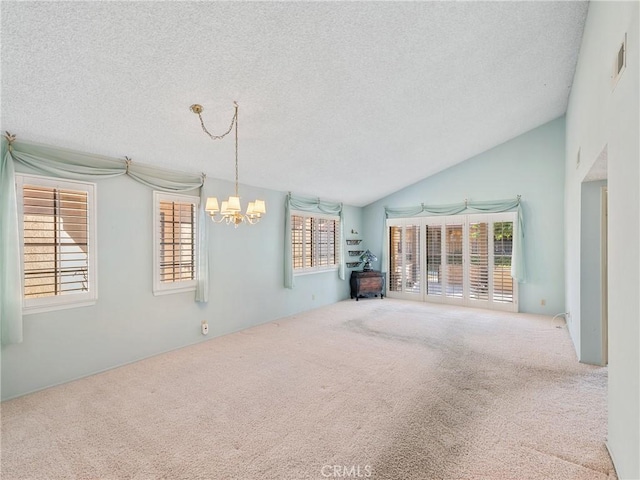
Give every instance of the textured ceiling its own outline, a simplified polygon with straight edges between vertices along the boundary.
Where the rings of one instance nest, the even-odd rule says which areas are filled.
[[[1,127],[24,139],[147,163],[232,180],[234,174],[232,138],[215,143],[205,136],[189,106],[195,102],[204,105],[204,121],[213,133],[221,133],[229,126],[235,99],[240,104],[240,183],[315,196],[362,206],[556,118],[565,112],[588,6],[585,2],[419,2],[407,3],[385,2],[252,3],[238,2],[1,2],[2,108]]]

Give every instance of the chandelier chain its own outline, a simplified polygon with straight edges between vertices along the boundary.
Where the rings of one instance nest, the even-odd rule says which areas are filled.
[[[236,197],[239,197],[238,190],[238,176],[239,178],[238,171],[238,105],[239,104],[235,103],[235,110],[234,119],[232,125],[235,123],[235,193]]]
[[[237,116],[238,108],[236,102],[235,107],[235,112],[228,129],[224,134],[218,135],[211,134],[207,129],[205,125],[202,117],[201,112],[197,112],[200,122],[202,130],[213,140],[221,140],[231,132],[234,126],[237,121]]]

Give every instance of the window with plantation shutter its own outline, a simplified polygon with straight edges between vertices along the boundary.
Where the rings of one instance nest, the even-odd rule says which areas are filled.
[[[32,313],[92,304],[97,299],[95,223],[95,184],[20,174],[16,177],[22,252],[22,284],[24,313]]]
[[[291,215],[291,235],[293,264],[294,274],[312,273],[320,271],[334,270],[339,267],[340,240],[339,229],[339,217],[325,215],[296,213]]]
[[[191,196],[154,192],[154,295],[196,290],[196,258],[197,222],[199,198]]]

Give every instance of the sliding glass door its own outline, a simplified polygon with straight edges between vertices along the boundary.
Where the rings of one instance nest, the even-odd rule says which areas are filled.
[[[517,284],[511,276],[514,228],[516,224],[516,213],[505,213],[481,215],[460,215],[448,217],[431,217],[404,219],[391,219],[387,221],[389,240],[388,297],[404,298],[514,311],[517,311]]]

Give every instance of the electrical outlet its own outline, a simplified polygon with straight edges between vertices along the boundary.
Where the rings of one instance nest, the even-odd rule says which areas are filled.
[[[207,335],[208,333],[208,324],[207,322],[203,320],[201,326],[201,330],[203,335]]]

